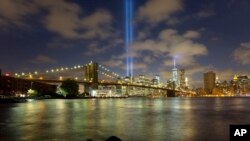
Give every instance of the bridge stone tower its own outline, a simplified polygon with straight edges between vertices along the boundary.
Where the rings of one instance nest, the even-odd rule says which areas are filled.
[[[93,89],[97,89],[98,87],[98,63],[94,62],[90,62],[90,63],[84,66],[84,81],[92,83],[92,87]]]

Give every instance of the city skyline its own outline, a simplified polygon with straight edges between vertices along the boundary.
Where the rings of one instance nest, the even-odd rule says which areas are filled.
[[[185,68],[190,83],[202,85],[203,81],[203,73],[210,70],[214,70],[221,80],[232,80],[234,74],[249,75],[250,53],[250,29],[246,27],[250,24],[249,15],[250,9],[250,3],[246,0],[214,1],[208,0],[200,2],[198,0],[190,2],[182,0],[143,0],[139,1],[134,1],[133,30],[134,34],[134,40],[128,53],[134,60],[133,71],[136,76],[143,73],[151,75],[159,75],[166,80],[172,77],[173,62],[171,58],[175,57],[178,70],[179,69]],[[33,0],[28,1],[4,0],[0,2],[0,18],[1,56],[0,65],[3,71],[16,72],[40,70],[44,70],[61,66],[70,66],[78,64],[85,64],[91,60],[99,62],[107,66],[120,74],[126,75],[126,56],[124,36],[125,34],[124,1],[111,0],[105,3],[101,0],[81,1],[77,0],[73,1],[59,0],[52,1],[48,0],[41,1]]]

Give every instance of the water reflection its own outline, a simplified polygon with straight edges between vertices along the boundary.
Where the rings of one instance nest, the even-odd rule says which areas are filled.
[[[101,141],[110,136],[115,135],[126,141],[135,140],[155,140],[174,141],[224,140],[228,140],[228,132],[229,124],[244,123],[249,123],[250,111],[249,107],[250,103],[248,98],[175,98],[159,99],[137,98],[129,98],[127,99],[102,99],[56,100],[46,100],[36,101],[29,103],[23,103],[12,105],[0,105],[1,110],[0,119],[0,134],[1,140],[78,140],[86,140],[90,138],[96,141]]]

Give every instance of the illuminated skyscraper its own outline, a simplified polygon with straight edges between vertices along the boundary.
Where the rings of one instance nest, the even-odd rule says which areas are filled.
[[[185,78],[185,87],[189,88],[187,87],[189,87],[188,81],[188,78],[186,76]]]
[[[179,86],[178,79],[178,72],[176,71],[178,71],[176,67],[176,63],[174,58],[174,68],[172,70],[172,81],[174,82],[175,86]]]
[[[210,72],[204,73],[204,89],[208,94],[212,94],[213,89],[215,86],[216,74],[212,71],[208,71]]]
[[[157,84],[161,83],[160,82],[160,76],[159,75],[155,75],[154,78],[155,79],[157,80]]]
[[[185,78],[185,71],[186,70],[182,69],[180,71],[180,86],[181,88],[185,88],[186,87]]]

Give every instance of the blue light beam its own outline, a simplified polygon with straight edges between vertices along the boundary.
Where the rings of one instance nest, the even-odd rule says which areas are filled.
[[[132,44],[133,40],[133,0],[125,0],[125,9],[124,7],[125,11],[125,42],[126,58],[126,76],[132,76],[133,74],[133,59],[130,55],[129,49]]]

